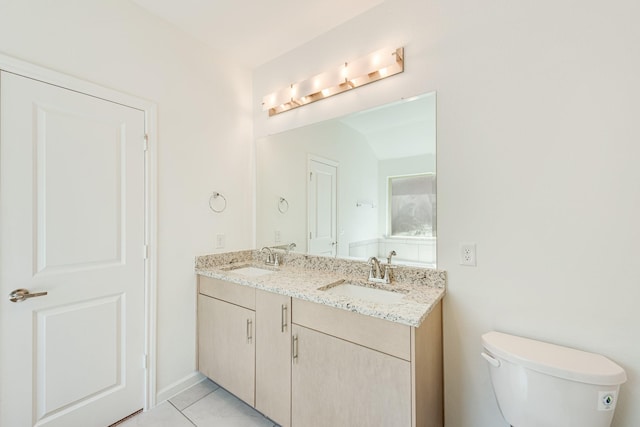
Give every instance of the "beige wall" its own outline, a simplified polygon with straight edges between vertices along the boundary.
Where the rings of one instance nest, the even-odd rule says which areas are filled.
[[[596,1],[546,0],[535,2],[448,0],[386,0],[382,5],[254,71],[254,133],[261,136],[432,90],[438,91],[438,263],[450,276],[444,309],[446,426],[451,427],[486,427],[505,426],[494,400],[486,364],[480,357],[480,334],[494,329],[571,346],[607,355],[626,369],[629,379],[622,389],[614,427],[634,427],[640,424],[640,310],[636,307],[640,298],[640,225],[640,126],[640,56],[635,54],[640,36],[640,3],[634,0]],[[406,69],[405,73],[269,119],[258,107],[263,95],[383,46],[405,46]],[[459,242],[477,242],[477,268],[458,266]]]
[[[0,52],[155,102],[158,106],[158,313],[157,320],[158,338],[157,385],[160,392],[190,377],[195,372],[195,298],[193,265],[195,255],[215,252],[215,235],[224,232],[228,250],[248,248],[252,241],[251,231],[250,156],[252,148],[251,125],[251,72],[221,59],[212,51],[126,0],[39,0],[0,0]],[[225,194],[230,206],[224,214],[215,215],[208,208],[209,195],[215,190]]]

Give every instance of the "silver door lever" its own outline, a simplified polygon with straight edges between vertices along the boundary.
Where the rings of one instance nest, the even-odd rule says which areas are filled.
[[[29,298],[39,297],[40,296],[44,296],[48,294],[48,292],[31,293],[26,289],[17,289],[13,291],[9,294],[11,302],[21,302]]]

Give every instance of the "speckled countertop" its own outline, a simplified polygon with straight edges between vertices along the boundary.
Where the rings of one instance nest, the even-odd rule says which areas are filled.
[[[279,256],[280,266],[273,268],[264,264],[265,255],[253,250],[242,251],[202,256],[196,258],[195,270],[197,274],[227,281],[338,308],[411,326],[418,327],[431,311],[444,296],[446,289],[446,272],[439,270],[398,266],[393,271],[393,281],[390,285],[367,282],[369,267],[365,262],[274,251]],[[377,303],[357,298],[331,294],[318,289],[344,279],[347,282],[401,293],[405,295],[398,303]],[[249,276],[233,270],[245,266],[250,266],[276,270],[276,273],[257,276]]]

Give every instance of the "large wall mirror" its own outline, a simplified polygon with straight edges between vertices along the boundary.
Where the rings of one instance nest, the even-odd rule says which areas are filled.
[[[297,252],[366,260],[370,255],[385,259],[391,250],[396,250],[394,262],[427,267],[436,266],[436,102],[436,93],[429,93],[383,106],[259,139],[256,143],[257,161],[257,189],[256,242],[258,247],[294,244]]]

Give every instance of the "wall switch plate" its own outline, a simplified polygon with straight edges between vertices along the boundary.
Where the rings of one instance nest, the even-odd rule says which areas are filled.
[[[225,235],[223,234],[218,234],[216,237],[216,248],[220,249],[225,247]]]
[[[459,260],[460,265],[472,266],[476,266],[476,243],[461,243],[460,246],[460,262]]]

